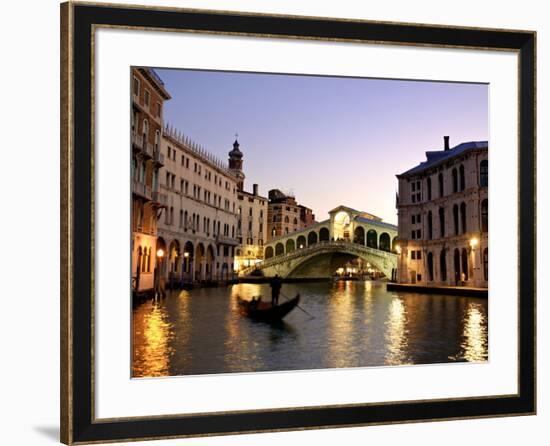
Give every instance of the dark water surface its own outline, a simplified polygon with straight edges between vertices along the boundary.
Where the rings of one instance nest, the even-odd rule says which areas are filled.
[[[270,296],[268,284],[240,284],[222,288],[207,288],[169,293],[167,298],[159,302],[148,301],[133,309],[133,376],[137,377],[305,369],[439,363],[459,361],[486,361],[488,357],[487,318],[487,299],[407,293],[387,291],[384,283],[372,281],[348,281],[350,282],[284,284],[282,293],[287,296],[302,295],[300,307],[316,317],[311,318],[296,307],[280,324],[271,325],[243,318],[238,312],[237,295],[247,298],[258,295]]]

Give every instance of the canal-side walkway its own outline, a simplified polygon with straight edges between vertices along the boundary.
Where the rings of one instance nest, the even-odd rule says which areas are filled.
[[[452,295],[472,297],[487,298],[488,296],[488,288],[482,288],[462,286],[429,286],[413,284],[399,284],[390,282],[386,284],[387,291],[398,291],[419,293]]]

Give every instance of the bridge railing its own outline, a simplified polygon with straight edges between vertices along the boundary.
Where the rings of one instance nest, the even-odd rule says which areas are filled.
[[[369,253],[381,257],[394,258],[396,254],[386,251],[381,250],[350,241],[341,240],[339,241],[322,241],[306,247],[289,252],[274,256],[261,262],[242,270],[240,274],[245,275],[249,274],[254,270],[267,268],[274,265],[300,257],[318,252],[329,251],[333,251],[339,249],[349,252],[354,252],[358,254],[362,254]]]

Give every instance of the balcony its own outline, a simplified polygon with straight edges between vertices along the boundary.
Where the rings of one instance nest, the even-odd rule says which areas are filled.
[[[162,193],[158,191],[153,191],[152,194],[152,200],[162,207],[166,207],[168,203],[168,199],[167,195]]]
[[[147,200],[151,200],[152,198],[152,192],[150,187],[138,181],[133,181],[132,184],[132,192],[137,195]]]
[[[233,246],[237,246],[239,243],[237,239],[225,236],[220,235],[216,235],[216,243]]]
[[[158,164],[160,165],[164,165],[164,156],[160,151],[159,149],[153,151],[153,147],[151,146],[153,160]]]
[[[142,136],[132,133],[131,137],[132,145],[138,149],[141,150],[142,148],[143,140]]]
[[[144,143],[142,151],[147,157],[152,158],[154,157],[154,152],[153,145],[147,142],[145,143]]]

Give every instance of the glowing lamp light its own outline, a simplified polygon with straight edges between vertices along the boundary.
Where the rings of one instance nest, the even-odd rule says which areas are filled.
[[[395,250],[397,254],[401,254],[402,251],[400,246],[398,245],[396,245]]]
[[[185,252],[184,255],[185,258],[188,258],[189,256],[189,252]]]
[[[157,257],[162,258],[164,255],[164,251],[161,249],[160,248],[157,252]]]
[[[475,248],[478,244],[479,240],[476,238],[472,238],[470,241],[470,246],[472,249],[476,249]]]
[[[299,248],[302,249],[303,249],[304,245],[302,244],[300,244]]]

